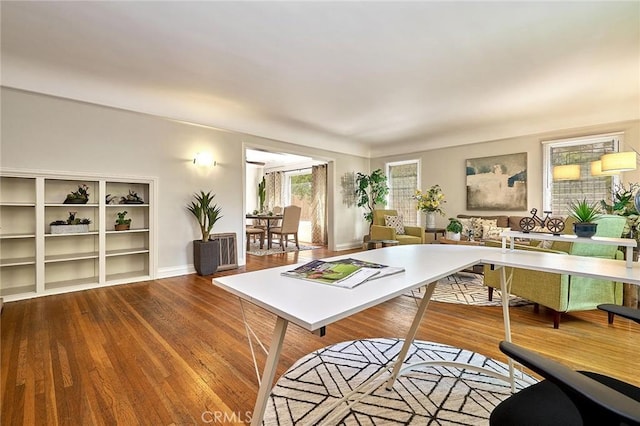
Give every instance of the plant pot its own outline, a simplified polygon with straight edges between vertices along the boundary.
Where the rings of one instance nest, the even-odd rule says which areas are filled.
[[[87,204],[88,200],[80,198],[74,198],[70,199],[64,199],[66,200],[62,203],[65,204]]]
[[[89,225],[85,224],[79,224],[77,225],[51,225],[50,230],[51,228],[51,234],[65,234],[80,233],[84,233],[89,232]]]
[[[597,223],[574,223],[573,227],[575,235],[579,237],[590,238],[596,234],[597,227]]]
[[[202,240],[193,240],[193,252],[194,266],[198,275],[210,275],[216,272],[219,265],[220,251],[219,240],[211,240],[203,242]]]
[[[130,224],[116,224],[114,228],[115,228],[115,231],[122,231],[129,230],[130,228]]]
[[[451,240],[460,241],[461,237],[461,233],[459,232],[456,233],[454,232],[447,231],[446,234],[446,239]]]

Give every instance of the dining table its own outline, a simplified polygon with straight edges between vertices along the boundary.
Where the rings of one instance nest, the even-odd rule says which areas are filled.
[[[272,242],[270,232],[272,228],[278,226],[279,221],[283,219],[283,214],[246,214],[246,219],[258,220],[260,224],[264,221],[266,225],[267,241],[267,248],[271,250]]]

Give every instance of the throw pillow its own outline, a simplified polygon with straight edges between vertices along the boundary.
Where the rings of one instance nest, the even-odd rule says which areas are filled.
[[[485,225],[483,228],[483,239],[488,240],[501,240],[502,236],[500,234],[504,231],[510,231],[512,228],[504,227],[500,227],[489,225]]]
[[[396,232],[397,235],[404,235],[405,233],[403,222],[403,217],[401,216],[392,216],[386,215],[384,216],[385,220],[385,226],[389,226],[394,228]]]
[[[464,238],[468,238],[469,236],[469,231],[474,229],[474,223],[476,219],[477,218],[458,218],[461,223],[463,228],[461,234]]]
[[[497,227],[497,219],[488,219],[476,218],[474,225],[474,235],[475,239],[487,239],[483,234],[483,230],[485,226],[490,227]]]

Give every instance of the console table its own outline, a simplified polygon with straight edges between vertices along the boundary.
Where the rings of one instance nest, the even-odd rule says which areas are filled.
[[[510,244],[510,250],[514,250],[514,238],[522,239],[541,240],[567,242],[575,242],[595,244],[610,245],[626,247],[626,264],[627,268],[631,268],[633,263],[633,248],[638,246],[637,240],[625,238],[594,237],[586,238],[568,234],[555,235],[546,233],[540,233],[530,232],[526,233],[518,231],[504,231],[501,233],[502,241],[502,246],[503,252],[506,252],[507,237],[511,237]]]

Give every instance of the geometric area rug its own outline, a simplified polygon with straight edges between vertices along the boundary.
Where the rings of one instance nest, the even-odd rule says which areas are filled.
[[[440,302],[451,303],[464,304],[476,306],[502,306],[501,293],[499,289],[494,289],[492,302],[488,300],[488,292],[487,288],[483,283],[483,275],[463,272],[459,272],[451,276],[438,280],[431,300]],[[520,306],[532,303],[527,300],[510,294],[510,306]],[[406,295],[414,298],[421,299],[424,294],[424,289],[409,291]]]
[[[511,394],[510,386],[507,382],[476,371],[444,366],[423,366],[399,376],[391,391],[386,389],[385,384],[388,374],[388,367],[400,351],[404,340],[392,338],[378,338],[343,342],[320,349],[300,359],[278,380],[269,397],[264,419],[264,425],[308,425],[312,424],[355,425],[486,425],[490,414],[494,407]],[[508,374],[508,365],[470,351],[428,341],[413,341],[406,362],[411,363],[428,360],[464,361],[503,374]],[[381,370],[387,370],[366,387],[371,391],[357,402],[339,403],[333,411],[326,413],[326,409],[346,394]],[[519,390],[538,380],[520,372],[516,372],[516,389]]]

